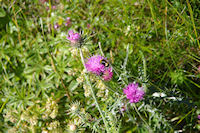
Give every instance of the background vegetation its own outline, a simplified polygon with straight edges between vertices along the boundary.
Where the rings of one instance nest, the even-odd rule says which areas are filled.
[[[112,65],[116,70],[118,74],[114,73],[112,80],[108,82],[103,81],[91,74],[89,79],[92,81],[98,101],[109,125],[110,132],[149,132],[148,126],[154,132],[198,132],[198,123],[197,116],[199,112],[200,101],[200,44],[199,40],[200,24],[200,1],[194,0],[179,1],[157,0],[70,0],[63,0],[0,0],[0,102],[0,132],[44,132],[104,132],[105,128],[104,124],[94,102],[83,75],[83,67],[81,63],[79,54],[77,49],[70,46],[66,38],[68,31],[71,29],[81,32],[86,39],[86,45],[82,47],[84,57],[87,58],[95,54],[101,54],[99,47],[100,44],[105,55],[110,61]],[[138,114],[132,104],[129,104],[124,95],[122,90],[128,82],[136,81],[147,86],[146,94],[143,100],[136,105],[143,119]],[[70,17],[70,23],[65,25],[67,17]],[[67,97],[69,92],[70,99]],[[121,80],[124,79],[126,83]]]

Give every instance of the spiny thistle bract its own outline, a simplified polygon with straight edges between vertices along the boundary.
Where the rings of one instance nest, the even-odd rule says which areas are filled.
[[[72,102],[70,105],[70,109],[68,110],[69,114],[74,115],[80,110],[80,102],[76,101],[77,102]]]

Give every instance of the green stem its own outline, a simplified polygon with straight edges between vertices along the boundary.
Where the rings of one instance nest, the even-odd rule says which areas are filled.
[[[31,129],[32,133],[36,133],[35,130],[34,126],[32,124]]]
[[[141,115],[137,109],[136,105],[134,103],[133,106],[136,112],[142,120],[146,125],[148,128],[150,133],[152,133],[152,130],[148,124]]]
[[[142,84],[145,90],[147,89],[146,83],[147,81],[147,72],[146,61],[144,55],[142,51],[140,51],[142,57],[143,65],[143,72],[144,70],[143,79],[144,79],[143,84]]]
[[[98,103],[93,89],[90,81],[88,77],[87,73],[85,73],[85,76],[87,84],[88,84],[92,94],[94,100],[97,108],[102,118],[106,128],[107,132],[109,132],[108,126],[105,118],[100,107]],[[79,48],[81,59],[83,65],[85,70],[87,71],[86,66],[85,68],[85,63],[83,55],[81,48]]]
[[[4,107],[8,101],[8,97],[6,100],[2,105],[0,109],[0,113],[2,113]]]

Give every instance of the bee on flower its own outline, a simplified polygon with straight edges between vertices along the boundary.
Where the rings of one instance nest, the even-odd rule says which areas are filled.
[[[92,73],[102,77],[105,80],[110,80],[112,78],[113,74],[112,69],[109,65],[108,60],[102,56],[98,55],[95,55],[87,59],[87,61],[85,65],[87,70],[90,72],[92,72]]]

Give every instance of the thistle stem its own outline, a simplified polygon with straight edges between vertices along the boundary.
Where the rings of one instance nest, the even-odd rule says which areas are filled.
[[[133,106],[136,112],[142,120],[146,125],[148,128],[150,133],[152,133],[152,130],[148,124],[141,115],[138,110],[135,104],[133,104]]]
[[[144,55],[142,51],[140,51],[142,57],[143,65],[143,72],[144,70],[143,79],[143,83],[142,86],[143,84],[145,91],[147,88],[146,84],[147,80],[147,72],[146,61]]]
[[[106,128],[107,132],[109,132],[108,126],[105,118],[100,107],[98,103],[93,89],[89,78],[88,77],[87,72],[85,74],[86,81],[89,86],[90,90],[91,90],[92,96],[95,102],[97,108],[102,118]],[[86,67],[85,68],[85,63],[83,55],[81,48],[79,48],[81,59],[83,65],[85,70],[87,71]]]

